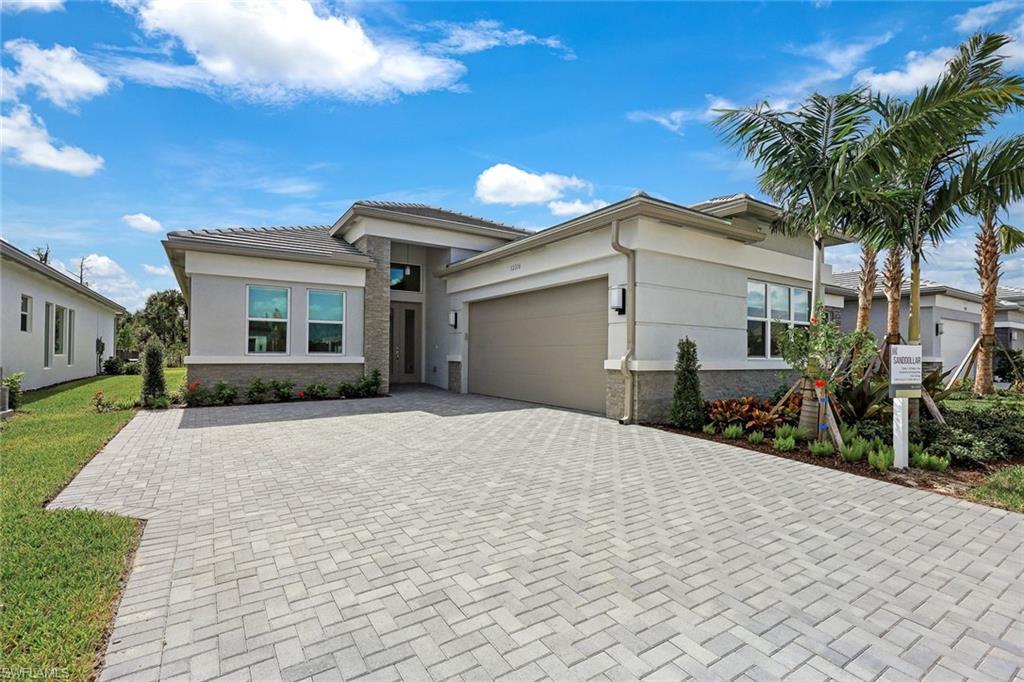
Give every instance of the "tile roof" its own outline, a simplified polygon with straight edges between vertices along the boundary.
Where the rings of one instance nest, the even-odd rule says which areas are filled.
[[[848,271],[846,272],[833,273],[832,278],[832,284],[837,286],[855,291],[860,287],[860,271]],[[947,287],[948,286],[931,280],[921,279],[921,288]],[[876,281],[876,285],[874,291],[876,295],[883,293],[882,277],[880,273]],[[900,290],[904,292],[909,292],[910,286],[909,277],[906,277]]]
[[[169,241],[186,240],[200,242],[228,247],[254,249],[324,257],[339,256],[366,256],[342,238],[330,236],[330,226],[324,225],[310,226],[239,227],[220,229],[192,229],[175,231],[168,234]]]
[[[494,221],[459,212],[418,203],[369,200],[356,201],[354,205],[374,208],[400,214],[449,221],[472,226],[489,228],[512,232],[518,234],[532,234],[531,231]]]

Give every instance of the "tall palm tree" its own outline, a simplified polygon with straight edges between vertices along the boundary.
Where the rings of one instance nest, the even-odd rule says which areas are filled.
[[[927,247],[937,245],[959,224],[958,205],[973,192],[973,177],[963,172],[975,141],[1007,110],[1024,105],[1024,77],[1003,74],[1004,55],[1000,52],[1011,40],[1009,36],[998,34],[979,34],[964,42],[934,85],[921,87],[909,103],[889,98],[875,100],[874,107],[883,124],[867,138],[853,159],[848,172],[867,200],[873,197],[880,177],[897,177],[906,191],[901,193],[903,202],[910,196],[910,208],[899,228],[910,263],[910,314],[908,322],[908,343],[920,344],[920,293],[921,265]],[[883,235],[875,233],[874,238],[884,242]]]
[[[904,255],[903,248],[898,245],[888,247],[883,269],[883,288],[887,302],[886,344],[899,344],[901,335],[900,328],[902,288],[904,280],[904,267],[903,263]]]
[[[824,240],[833,232],[844,210],[843,199],[847,194],[841,169],[846,166],[853,151],[865,135],[870,123],[870,104],[863,90],[831,96],[813,94],[795,111],[776,111],[766,103],[750,107],[723,110],[712,124],[726,142],[737,147],[760,168],[759,181],[760,189],[778,203],[783,211],[773,227],[783,233],[809,235],[813,241],[814,252],[811,277],[812,285],[811,310],[816,310],[821,294],[821,276]]]
[[[863,243],[862,247],[858,291],[858,311],[856,321],[856,331],[868,330],[870,324],[870,316],[874,292],[877,281],[877,251],[868,243]]]
[[[966,183],[974,190],[961,201],[961,207],[965,212],[978,218],[980,223],[976,239],[976,269],[979,276],[982,300],[981,306],[980,337],[974,386],[974,392],[980,396],[993,392],[993,363],[995,347],[995,319],[997,291],[1000,274],[1000,253],[1010,253],[1024,246],[1024,232],[1002,221],[1000,215],[1009,205],[1024,197],[1024,134],[1007,139],[1000,139],[973,151],[965,166],[963,173]]]

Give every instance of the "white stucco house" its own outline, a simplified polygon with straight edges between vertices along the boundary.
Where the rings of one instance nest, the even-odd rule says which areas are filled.
[[[686,207],[639,193],[624,200],[541,231],[530,232],[496,222],[420,204],[368,201],[355,202],[334,224],[325,226],[181,230],[169,233],[163,244],[189,308],[190,346],[186,362],[190,381],[245,384],[256,378],[288,378],[300,386],[315,382],[333,383],[379,369],[388,383],[420,382],[459,392],[472,392],[604,413],[611,417],[645,421],[662,420],[668,411],[677,342],[686,335],[698,343],[706,397],[771,393],[787,369],[771,338],[780,325],[808,324],[812,242],[770,233],[769,224],[778,209],[741,193]]]
[[[0,366],[4,375],[23,371],[23,389],[33,389],[98,374],[103,361],[114,353],[115,342],[116,316],[126,311],[122,306],[4,241],[0,241],[0,295],[2,299],[2,323],[0,329]]]

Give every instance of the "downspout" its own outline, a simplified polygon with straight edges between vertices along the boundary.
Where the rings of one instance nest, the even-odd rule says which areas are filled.
[[[623,415],[619,420],[621,424],[630,424],[633,420],[633,375],[629,367],[630,361],[635,357],[635,339],[636,335],[635,314],[636,264],[636,250],[623,246],[620,240],[620,233],[619,220],[612,220],[612,233],[611,248],[627,257],[626,315],[627,334],[625,351],[620,360],[620,370],[624,384],[624,406]]]

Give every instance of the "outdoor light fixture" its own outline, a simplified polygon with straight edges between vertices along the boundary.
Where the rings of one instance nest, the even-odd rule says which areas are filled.
[[[407,276],[411,275],[411,266],[407,265],[406,265],[404,269],[404,274]]]
[[[626,292],[624,287],[615,287],[610,290],[609,295],[609,301],[610,309],[621,315],[625,313],[626,305]]]
[[[943,322],[939,322],[935,324],[935,335],[938,336],[943,334]]]
[[[448,325],[454,329],[458,327],[458,311],[454,310],[450,310],[448,314]]]

